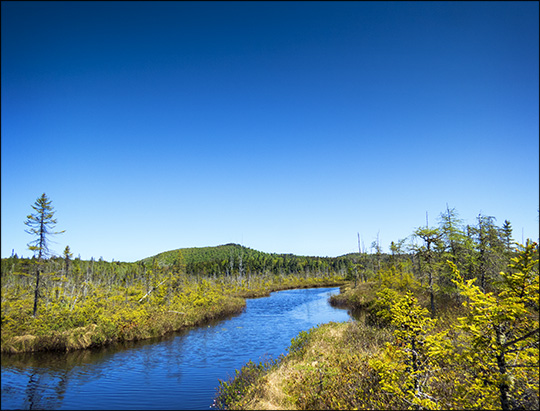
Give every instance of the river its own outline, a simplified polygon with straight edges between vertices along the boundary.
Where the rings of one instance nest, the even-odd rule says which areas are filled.
[[[280,291],[263,298],[248,299],[244,312],[226,319],[157,339],[126,343],[93,350],[82,350],[70,353],[36,353],[2,357],[1,378],[1,409],[161,409],[207,410],[211,407],[220,379],[227,380],[249,360],[258,361],[276,357],[285,352],[292,339],[301,331],[322,323],[347,321],[351,317],[346,310],[332,307],[328,302],[329,296],[339,292],[339,288],[313,288]]]

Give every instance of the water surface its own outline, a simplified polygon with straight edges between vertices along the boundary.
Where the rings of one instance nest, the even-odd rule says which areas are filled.
[[[37,353],[2,357],[1,386],[2,409],[210,409],[220,380],[225,380],[234,375],[234,371],[250,360],[257,362],[268,357],[275,358],[286,351],[292,338],[300,332],[319,324],[334,321],[347,321],[350,317],[347,311],[329,306],[328,296],[339,292],[339,288],[313,288],[273,292],[270,297],[248,299],[245,311],[228,319],[158,339],[121,344],[95,350],[83,350],[72,353]]]

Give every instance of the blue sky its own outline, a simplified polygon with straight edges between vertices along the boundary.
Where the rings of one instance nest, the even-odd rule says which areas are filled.
[[[538,238],[539,180],[539,3],[535,2],[51,2],[1,2],[1,255],[31,256],[26,244],[33,239],[25,230],[24,222],[35,200],[45,191],[56,210],[57,228],[67,232],[53,238],[52,249],[60,255],[68,244],[75,256],[133,261],[171,249],[237,243],[266,252],[335,256],[356,251],[359,232],[367,249],[378,236],[385,252],[391,242],[407,237],[419,226],[436,224],[438,215],[448,207],[456,209],[465,223],[475,224],[478,214],[494,216],[499,226],[507,219],[512,223],[515,239]]]

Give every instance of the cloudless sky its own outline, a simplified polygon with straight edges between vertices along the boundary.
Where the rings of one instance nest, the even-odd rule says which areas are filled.
[[[474,225],[479,214],[495,217],[497,226],[509,219],[516,240],[539,237],[539,2],[1,2],[1,256],[32,256],[26,245],[34,238],[23,230],[32,205],[45,191],[56,210],[57,228],[67,232],[52,238],[51,249],[60,255],[68,244],[76,257],[132,262],[170,249],[238,243],[260,251],[303,255],[336,256],[358,251],[357,232],[367,248],[378,238],[385,252],[391,242],[408,237],[419,226],[435,226],[446,207],[455,208],[465,223]]]

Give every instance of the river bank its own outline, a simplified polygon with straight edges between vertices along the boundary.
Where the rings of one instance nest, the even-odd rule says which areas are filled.
[[[364,409],[376,409],[385,401],[383,394],[377,389],[380,379],[374,368],[370,366],[370,361],[381,355],[387,343],[393,341],[392,329],[380,325],[373,313],[375,306],[377,285],[373,283],[360,284],[356,287],[349,282],[340,286],[340,293],[330,296],[329,302],[332,306],[349,309],[357,313],[360,320],[343,323],[332,322],[320,325],[297,335],[292,341],[287,354],[281,358],[259,363],[249,362],[237,372],[235,378],[221,382],[214,409],[244,410],[249,409],[270,410],[347,409],[358,409],[360,403]],[[362,399],[359,403],[359,395]]]
[[[181,286],[174,290],[170,287],[156,288],[154,293],[145,298],[142,291],[127,293],[122,289],[108,294],[97,288],[84,300],[72,305],[63,300],[52,302],[41,308],[36,319],[29,315],[31,302],[30,298],[18,300],[12,299],[2,303],[2,325],[1,352],[8,354],[41,351],[69,351],[92,348],[124,341],[134,341],[157,337],[173,332],[205,324],[215,319],[224,318],[242,311],[246,304],[245,299],[268,296],[271,292],[296,288],[338,286],[344,283],[341,277],[334,276],[311,278],[291,276],[269,278],[258,278],[254,275],[249,281],[243,280],[238,283],[221,279],[194,279],[184,278]]]
[[[258,363],[249,363],[241,369],[234,380],[222,382],[215,409],[244,410],[248,409],[271,410],[347,409],[357,409],[360,397],[364,409],[378,409],[381,399],[381,393],[371,389],[378,385],[379,379],[377,373],[368,365],[371,358],[380,354],[385,343],[391,341],[392,335],[387,329],[366,326],[358,322],[339,323],[331,322],[311,329],[298,335],[292,342],[287,355],[276,362]]]

